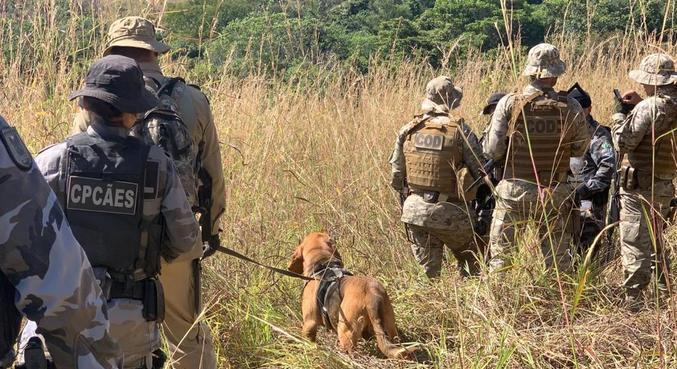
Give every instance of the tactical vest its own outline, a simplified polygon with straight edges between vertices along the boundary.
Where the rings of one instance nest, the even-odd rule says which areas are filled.
[[[427,116],[411,129],[403,146],[408,184],[412,190],[431,191],[448,194],[453,198],[457,198],[457,173],[463,166],[463,140],[460,133],[459,124],[463,122],[461,118],[456,118],[444,116],[433,117]]]
[[[666,111],[660,112],[656,120],[663,119],[667,120],[661,129],[652,133],[653,125],[650,128],[634,151],[630,153],[625,154],[623,160],[623,165],[628,165],[640,171],[644,175],[651,176],[652,170],[655,177],[666,179],[674,177],[677,170],[677,142],[674,131],[677,127],[677,101],[673,98],[662,96],[667,100],[666,105]]]
[[[516,97],[508,130],[509,146],[504,171],[504,178],[511,179],[521,179],[533,182],[537,182],[544,186],[549,186],[554,182],[566,180],[571,150],[571,141],[572,131],[568,125],[574,117],[568,107],[567,95],[560,93],[555,100],[540,92],[527,97]]]
[[[143,270],[146,274],[136,279],[142,279],[159,274],[161,236],[162,232],[160,215],[151,222],[144,220],[143,213],[144,197],[153,198],[157,195],[159,164],[147,161],[150,147],[134,137],[117,137],[113,139],[105,140],[82,133],[67,139],[67,147],[66,214],[74,235],[81,245],[93,267],[105,267],[114,281],[129,281],[137,270]]]
[[[14,353],[13,349],[20,331],[21,321],[21,316],[14,304],[16,296],[16,291],[13,285],[9,282],[4,274],[0,271],[0,368],[9,368],[14,361]]]

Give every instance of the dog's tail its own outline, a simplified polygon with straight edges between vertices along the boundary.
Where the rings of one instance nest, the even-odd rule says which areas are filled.
[[[393,343],[393,340],[398,338],[398,334],[395,322],[393,307],[389,297],[381,285],[378,290],[374,295],[380,297],[371,300],[366,309],[374,331],[378,347],[383,354],[389,358],[401,359],[410,357],[414,351]]]

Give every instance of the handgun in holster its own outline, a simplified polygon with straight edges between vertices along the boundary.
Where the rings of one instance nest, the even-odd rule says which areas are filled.
[[[143,306],[143,317],[148,321],[163,322],[165,317],[164,292],[161,284],[157,279],[151,278],[144,281]]]

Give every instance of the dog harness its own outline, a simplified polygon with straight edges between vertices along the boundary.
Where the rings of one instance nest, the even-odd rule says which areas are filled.
[[[317,265],[311,276],[319,280],[319,284],[316,296],[317,305],[321,313],[323,321],[325,326],[333,330],[336,330],[335,326],[331,321],[327,305],[333,293],[338,292],[340,293],[340,283],[344,276],[352,276],[353,274],[344,268],[340,260],[335,259],[328,262]]]

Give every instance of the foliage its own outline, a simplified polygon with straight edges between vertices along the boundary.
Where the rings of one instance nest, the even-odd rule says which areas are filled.
[[[338,60],[345,66],[366,72],[372,59],[406,60],[417,59],[426,60],[434,67],[448,66],[451,57],[460,58],[472,49],[491,50],[507,44],[508,38],[519,39],[522,46],[530,46],[543,41],[546,34],[561,32],[577,37],[600,38],[630,30],[648,33],[661,33],[665,16],[667,30],[674,26],[675,6],[662,0],[595,0],[586,2],[566,0],[330,0],[281,1],[261,0],[192,0],[171,6],[165,25],[172,30],[172,43],[184,55],[194,58],[202,56],[205,49],[217,67],[229,61],[237,73],[244,74],[262,68],[279,71],[304,63],[322,62],[328,59]],[[510,34],[505,30],[503,10],[510,10]]]

